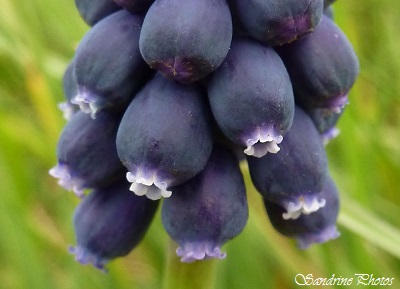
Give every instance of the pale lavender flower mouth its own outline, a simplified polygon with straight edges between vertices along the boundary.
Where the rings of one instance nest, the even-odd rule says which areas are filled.
[[[183,243],[183,245],[177,248],[176,252],[177,256],[181,257],[181,262],[189,263],[200,260],[204,260],[212,258],[220,259],[224,259],[226,257],[226,253],[221,251],[219,246],[214,245],[209,242],[205,241],[203,242],[199,242]]]
[[[71,191],[73,191],[77,196],[82,198],[84,196],[85,182],[84,180],[78,177],[74,176],[73,177],[73,173],[68,165],[62,163],[58,163],[56,166],[49,170],[49,174],[54,177],[58,179],[58,184],[65,189]]]

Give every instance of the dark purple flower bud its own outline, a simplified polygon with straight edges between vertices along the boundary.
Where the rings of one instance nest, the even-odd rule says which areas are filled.
[[[149,198],[154,199],[171,196],[172,191],[168,188],[182,183],[199,173],[204,167],[211,153],[213,140],[208,107],[206,103],[206,96],[199,87],[190,85],[183,85],[167,80],[158,73],[137,95],[126,110],[118,130],[117,139],[117,149],[119,157],[128,170],[127,179],[132,183],[131,190],[138,195],[145,195]]]
[[[146,198],[141,198],[131,193],[127,188],[125,177],[104,188],[94,190],[87,196],[83,200],[78,206],[75,211],[74,218],[74,223],[77,245],[75,248],[70,247],[70,252],[76,256],[76,260],[83,264],[90,263],[97,268],[104,270],[104,265],[115,258],[127,255],[143,238],[153,218],[157,208],[158,202],[151,201]]]
[[[88,25],[92,26],[102,19],[115,12],[122,8],[116,4],[113,0],[75,0],[75,3],[81,17]]]
[[[222,131],[231,141],[244,147],[244,152],[249,156],[261,157],[270,152],[275,153],[279,151],[279,145],[292,123],[294,112],[294,98],[290,78],[282,61],[277,53],[271,48],[262,45],[255,41],[248,39],[241,39],[233,42],[227,57],[223,63],[213,74],[208,85],[208,95],[213,115]]]
[[[325,151],[318,132],[309,116],[302,110],[296,106],[295,113],[292,127],[286,135],[285,140],[281,145],[281,151],[277,154],[268,154],[261,158],[247,157],[251,177],[254,185],[266,200],[276,203],[283,207],[286,211],[283,219],[296,219],[302,214],[309,214],[325,206],[326,201],[320,195],[326,177],[328,172],[328,165]]]
[[[274,228],[283,235],[296,239],[300,248],[305,249],[314,243],[323,243],[331,239],[338,238],[339,234],[336,228],[336,221],[338,216],[339,206],[339,196],[335,185],[331,177],[327,177],[320,195],[326,200],[326,205],[318,211],[308,215],[301,215],[298,219],[292,220],[286,220],[282,218],[282,214],[285,214],[285,210],[282,206],[264,199],[264,202],[268,216]]]
[[[82,196],[84,188],[97,188],[106,185],[114,180],[126,171],[118,157],[115,143],[118,126],[120,122],[121,116],[105,112],[99,113],[97,118],[93,120],[89,115],[80,111],[75,114],[67,124],[62,132],[58,143],[57,150],[58,164],[50,170],[50,174],[59,179],[59,184],[66,189],[74,191],[78,196]]]
[[[345,35],[334,22],[324,15],[320,23],[317,27],[314,32],[296,41],[281,47],[278,50],[287,68],[292,81],[296,102],[306,109],[323,108],[338,113],[348,102],[347,94],[355,82],[359,72],[359,62],[351,44]]]
[[[205,77],[217,68],[221,64],[228,53],[232,38],[232,21],[230,11],[226,0],[171,0],[167,1],[156,1],[152,4],[145,17],[139,41],[140,49],[143,57],[150,67],[158,70],[167,78],[183,83],[192,83]]]
[[[254,38],[262,42],[273,46],[291,42],[313,31],[320,21],[322,16],[323,8],[323,0],[267,0],[235,0],[236,5],[239,18],[250,35]]]
[[[155,0],[114,0],[116,3],[125,9],[129,11],[134,13],[143,12],[147,11],[151,5]]]
[[[181,257],[181,262],[190,262],[210,258],[224,258],[226,254],[220,251],[222,245],[236,236],[244,229],[248,218],[248,209],[244,182],[235,154],[222,147],[215,147],[211,156],[204,170],[196,176],[185,183],[174,188],[174,194],[169,198],[164,200],[162,210],[162,219],[164,227],[173,240],[180,244],[176,254]]]
[[[66,101],[59,104],[60,109],[63,113],[63,115],[66,120],[70,120],[73,115],[79,110],[79,106],[71,102],[72,98],[76,96],[77,92],[77,85],[75,71],[75,62],[73,58],[65,70],[62,81],[63,83],[63,90]]]
[[[139,38],[142,21],[142,17],[130,13],[125,11],[119,11],[101,20],[86,33],[77,49],[75,57],[75,69],[76,79],[78,86],[78,91],[75,97],[70,101],[80,106],[81,110],[91,114],[94,119],[96,112],[105,109],[109,110],[113,109],[117,110],[126,106],[150,75],[151,70],[143,60],[139,50]]]

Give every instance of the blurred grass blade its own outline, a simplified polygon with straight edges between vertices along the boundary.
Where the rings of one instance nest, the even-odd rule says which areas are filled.
[[[400,230],[380,218],[369,210],[362,207],[348,197],[342,197],[342,209],[338,219],[339,224],[359,235],[366,240],[372,243],[391,254],[399,258],[400,258]]]

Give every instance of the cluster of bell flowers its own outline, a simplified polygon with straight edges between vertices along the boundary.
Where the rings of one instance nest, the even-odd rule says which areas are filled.
[[[128,254],[143,238],[160,204],[163,225],[170,237],[178,243],[177,255],[185,262],[213,258],[225,258],[221,246],[242,232],[248,218],[248,204],[240,163],[247,162],[252,182],[262,197],[270,222],[279,233],[297,239],[300,249],[338,237],[336,222],[339,209],[339,195],[330,174],[324,145],[339,133],[335,126],[348,102],[347,95],[357,78],[359,66],[354,50],[344,34],[332,19],[331,1],[315,0],[270,1],[240,0],[159,0],[90,1],[76,0],[76,5],[83,18],[91,27],[81,41],[64,75],[63,82],[66,101],[60,105],[68,121],[61,134],[57,148],[58,164],[49,171],[65,189],[74,191],[82,200],[74,213],[74,223],[77,245],[69,249],[81,263],[91,263],[100,270],[111,260]]]

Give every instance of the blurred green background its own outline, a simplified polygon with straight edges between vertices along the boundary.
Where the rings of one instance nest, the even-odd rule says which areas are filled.
[[[228,254],[226,260],[210,261],[199,264],[181,265],[173,252],[175,248],[162,228],[159,214],[142,244],[128,256],[110,263],[108,275],[88,266],[80,266],[66,250],[74,241],[71,218],[78,200],[74,195],[59,188],[55,180],[48,175],[48,171],[56,162],[55,150],[57,139],[65,122],[56,104],[63,100],[61,77],[79,41],[88,28],[80,18],[73,1],[36,0],[32,1],[0,0],[0,249],[0,289],[39,288],[75,289],[82,288],[219,288],[239,289],[248,288],[298,288],[294,281],[296,274],[312,274],[316,277],[354,277],[355,273],[371,274],[375,277],[394,277],[392,288],[400,288],[400,33],[400,2],[393,0],[338,0],[334,6],[336,21],[348,36],[360,58],[361,74],[350,96],[350,104],[339,124],[341,135],[327,146],[331,171],[341,192],[342,204],[338,225],[342,237],[322,245],[316,245],[305,251],[298,250],[294,242],[276,233],[268,222],[259,197],[247,180],[249,198],[251,205],[249,222],[242,234],[224,247]],[[328,288],[356,288],[354,281],[353,286],[324,286]]]

